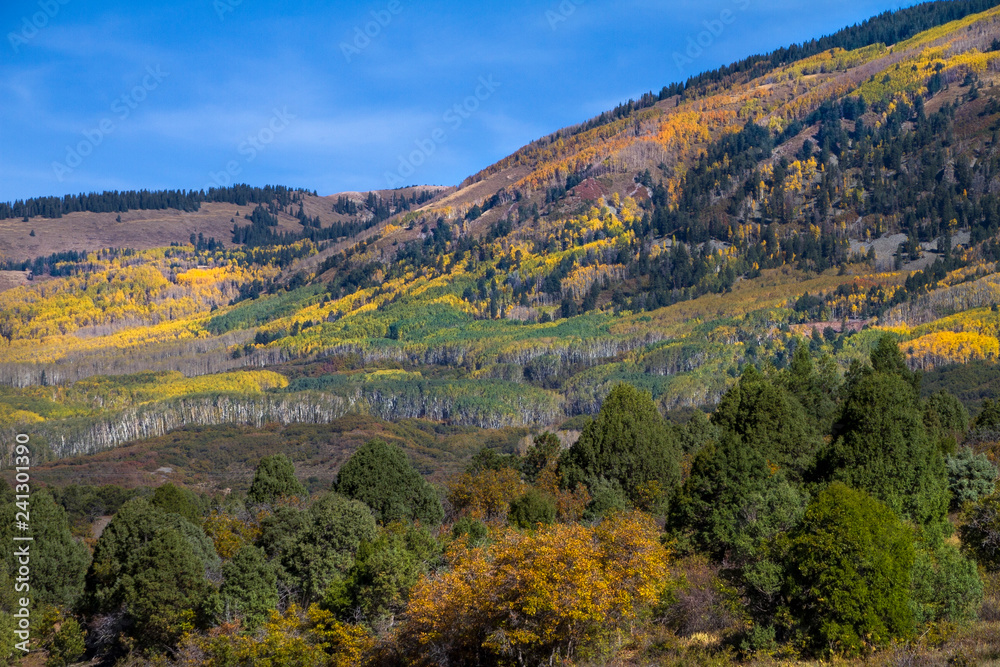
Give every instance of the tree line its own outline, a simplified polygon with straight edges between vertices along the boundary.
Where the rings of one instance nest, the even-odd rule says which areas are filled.
[[[57,218],[73,212],[112,212],[123,213],[132,210],[157,210],[170,208],[191,212],[199,210],[201,202],[221,202],[244,206],[251,203],[269,203],[276,200],[283,207],[300,200],[303,190],[274,185],[259,187],[241,184],[231,186],[210,188],[206,190],[141,190],[92,192],[60,197],[39,197],[0,203],[0,219],[21,217],[25,219],[32,217]]]

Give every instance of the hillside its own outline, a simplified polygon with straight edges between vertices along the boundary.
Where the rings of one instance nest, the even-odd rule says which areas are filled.
[[[0,664],[117,666],[252,665],[482,667],[701,665],[1000,665],[1000,8],[985,0],[942,0],[887,13],[824,37],[706,72],[539,139],[456,185],[320,195],[291,187],[238,185],[205,191],[105,192],[0,203],[0,436],[5,438],[0,479],[0,535],[14,546],[0,559]],[[15,601],[15,582],[31,590]]]
[[[532,143],[452,189],[423,188],[321,196],[290,189],[223,189],[209,193],[123,194],[17,202],[0,210],[0,243],[7,269],[0,294],[0,425],[32,423],[55,456],[98,451],[185,425],[255,422],[324,422],[358,410],[385,419],[421,418],[479,427],[556,426],[572,416],[595,413],[611,385],[624,380],[649,390],[663,411],[715,404],[748,362],[785,366],[798,344],[832,355],[841,369],[864,357],[880,330],[894,332],[913,366],[928,370],[947,364],[997,360],[997,231],[1000,226],[1000,88],[1000,11],[968,2],[924,6],[882,17],[824,39],[694,78]]]

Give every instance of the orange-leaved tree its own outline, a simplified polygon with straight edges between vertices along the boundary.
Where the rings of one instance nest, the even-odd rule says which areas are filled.
[[[614,516],[593,527],[576,524],[559,524],[529,532],[497,527],[486,544],[472,548],[464,539],[455,543],[447,554],[449,570],[424,577],[415,587],[399,639],[413,660],[430,663],[442,656],[461,664],[537,663],[560,657],[571,657],[578,648],[628,629],[632,621],[657,600],[668,573],[668,552],[661,544],[653,518],[638,511]]]

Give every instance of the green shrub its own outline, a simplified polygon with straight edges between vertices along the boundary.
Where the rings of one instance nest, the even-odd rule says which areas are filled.
[[[524,529],[535,528],[539,524],[550,525],[555,522],[556,509],[553,500],[535,489],[530,489],[526,493],[511,502],[508,517],[509,522],[513,525]]]
[[[970,507],[966,512],[959,530],[963,549],[988,571],[1000,571],[1000,490],[988,496],[982,498]]]
[[[74,617],[68,617],[63,620],[59,629],[55,634],[48,648],[48,657],[45,663],[46,667],[62,667],[74,663],[82,657],[85,652],[85,635],[80,625]]]
[[[835,482],[818,494],[807,507],[802,523],[788,535],[786,545],[785,609],[781,615],[792,635],[807,651],[818,654],[839,653],[852,656],[911,635],[914,621],[910,590],[914,551],[912,533],[889,507],[865,493]]]
[[[469,517],[463,517],[455,522],[452,528],[452,536],[455,540],[466,536],[471,546],[475,546],[484,542],[488,537],[489,533],[485,524]]]
[[[974,562],[966,558],[952,544],[942,543],[935,546],[916,550],[912,576],[912,593],[915,621],[919,624],[944,621],[955,623],[961,623],[974,620],[983,598],[983,584]]]
[[[946,458],[945,462],[951,494],[951,505],[954,510],[960,508],[967,502],[973,502],[984,496],[988,495],[994,491],[997,477],[997,469],[985,454],[977,454],[970,448],[964,447],[955,454]]]
[[[622,511],[626,511],[629,507],[629,502],[618,481],[610,481],[601,476],[590,482],[589,489],[592,498],[584,513],[584,518],[591,521],[600,519],[606,515]]]

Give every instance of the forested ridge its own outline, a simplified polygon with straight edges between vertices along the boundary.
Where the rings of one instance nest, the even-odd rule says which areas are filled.
[[[996,484],[1000,448],[1000,9],[980,0],[930,2],[881,15],[843,31],[693,77],[526,146],[452,189],[418,187],[327,197],[283,186],[76,195],[0,204],[5,226],[41,234],[60,217],[219,207],[217,226],[161,247],[133,246],[121,217],[121,245],[0,260],[0,432],[29,434],[37,487],[30,500],[40,557],[33,574],[35,644],[49,664],[308,665],[772,664],[838,660],[885,664],[987,664],[1000,659],[1000,501]],[[0,648],[13,646],[15,599],[0,597]],[[15,512],[15,486],[0,489],[0,512]]]
[[[224,240],[199,236],[162,250],[110,249],[61,253],[6,267],[31,270],[34,281],[1,294],[0,334],[4,424],[45,420],[42,441],[59,440],[54,455],[122,444],[128,436],[90,437],[116,418],[105,405],[151,416],[176,410],[165,403],[124,404],[109,399],[115,379],[79,391],[71,387],[93,376],[178,371],[190,377],[278,365],[289,385],[265,391],[332,393],[340,404],[390,418],[425,417],[481,426],[524,425],[595,412],[612,385],[623,380],[646,388],[662,410],[715,404],[749,361],[787,365],[800,339],[833,356],[842,369],[867,355],[881,328],[897,336],[909,364],[926,370],[969,361],[995,362],[1000,353],[995,334],[998,152],[1000,109],[994,90],[998,53],[995,10],[967,15],[975,3],[932,3],[872,20],[852,52],[839,46],[786,63],[782,55],[768,72],[715,94],[704,83],[701,95],[630,110],[620,118],[509,159],[533,170],[485,197],[465,199],[462,190],[437,201],[429,190],[340,198],[326,205],[349,220],[322,223],[304,209],[300,190],[236,186],[208,194],[252,206]],[[100,206],[129,205],[134,193],[110,194]],[[279,214],[298,218],[298,232],[276,226]],[[957,21],[920,33],[928,19]],[[220,377],[217,394],[239,404]],[[893,47],[867,41],[884,30]],[[63,445],[67,433],[85,441]]]
[[[174,208],[187,211],[197,210],[202,202],[224,202],[239,205],[276,202],[283,206],[298,202],[296,190],[281,186],[254,187],[246,185],[235,185],[226,187],[211,188],[207,191],[181,190],[143,191],[111,191],[54,197],[43,197],[0,203],[0,219],[15,217],[30,217],[57,218],[72,212],[124,212],[137,209],[157,209]]]

